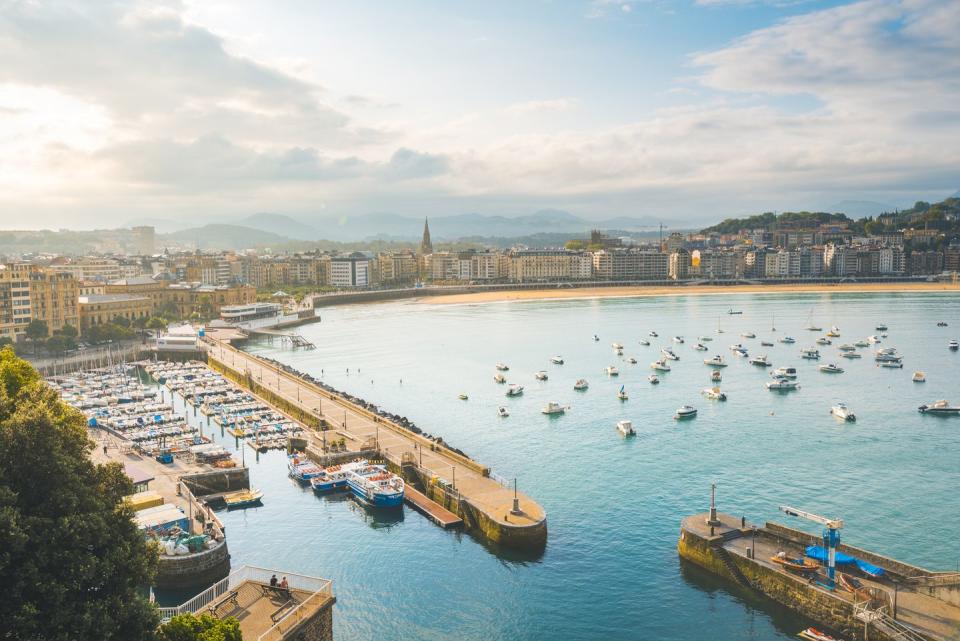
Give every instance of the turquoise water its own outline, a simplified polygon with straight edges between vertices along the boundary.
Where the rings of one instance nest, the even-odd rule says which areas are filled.
[[[409,302],[324,309],[322,322],[298,330],[318,346],[315,351],[291,351],[261,343],[250,350],[278,359],[352,393],[405,416],[511,479],[547,509],[550,536],[545,552],[529,558],[492,549],[466,534],[443,531],[409,508],[391,522],[374,518],[345,498],[318,498],[286,479],[282,452],[247,458],[254,485],[265,490],[264,507],[223,514],[235,566],[250,563],[332,578],[338,598],[335,614],[337,639],[562,639],[787,639],[809,623],[678,561],[675,548],[681,517],[707,508],[710,483],[717,482],[719,508],[758,521],[777,518],[782,503],[845,519],[844,540],[933,569],[956,569],[960,553],[956,499],[960,484],[960,420],[919,415],[916,406],[942,398],[960,402],[960,354],[948,351],[947,340],[960,336],[960,299],[953,295],[737,295],[546,301],[444,306]],[[896,346],[904,356],[904,370],[878,369],[867,348],[863,360],[839,359],[836,346],[875,334],[879,321],[890,327],[882,346]],[[775,364],[797,366],[801,390],[788,394],[767,392],[768,371],[733,356],[727,346],[740,341]],[[843,335],[831,346],[821,346],[822,362],[838,362],[847,372],[829,376],[798,354],[819,335],[805,330],[809,314],[825,330],[837,324]],[[726,403],[705,400],[699,390],[711,385],[703,359],[719,351],[729,363],[720,386],[730,397]],[[672,345],[681,358],[655,387],[646,380],[661,345]],[[524,396],[510,400],[492,379],[495,361],[509,363],[508,379],[526,386]],[[855,424],[842,424],[827,413],[836,401],[845,401],[859,416]],[[539,412],[548,399],[571,405],[567,415],[550,418]],[[682,403],[700,408],[698,418],[678,424],[671,416]],[[617,420],[631,418],[639,436],[625,441],[614,431]],[[759,340],[795,336],[797,344],[760,348]],[[706,353],[692,350],[698,334],[714,337]],[[622,342],[636,366],[613,354],[612,341]],[[591,383],[587,392],[573,392],[572,383],[581,376]],[[661,334],[648,348],[638,344],[652,328]],[[602,370],[611,363],[620,367],[620,378],[608,379]],[[912,370],[926,371],[928,383],[911,383]],[[631,395],[625,403],[615,397],[621,383]],[[539,368],[550,372],[546,383],[532,379]],[[510,418],[498,417],[497,405],[509,406]],[[557,353],[567,360],[561,367],[548,362]],[[688,339],[683,346],[669,342],[676,333]],[[755,331],[757,339],[740,338],[745,330]],[[739,317],[725,314],[732,307],[744,311]]]

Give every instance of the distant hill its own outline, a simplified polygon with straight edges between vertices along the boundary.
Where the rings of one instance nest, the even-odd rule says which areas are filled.
[[[730,218],[710,227],[703,229],[702,233],[734,234],[743,229],[770,229],[775,226],[790,223],[794,224],[799,223],[805,226],[815,226],[828,223],[839,223],[850,224],[855,222],[844,214],[836,214],[824,212],[785,212],[779,215],[772,212],[765,213],[744,218]]]
[[[237,225],[215,224],[210,224],[200,227],[185,229],[169,234],[157,234],[157,246],[162,246],[165,240],[171,240],[183,245],[195,246],[201,249],[213,249],[217,250],[228,249],[258,248],[286,243],[291,240],[287,237],[260,229]]]
[[[827,209],[832,212],[843,213],[850,217],[857,218],[871,216],[875,216],[885,212],[893,211],[895,207],[891,205],[872,201],[844,200],[828,207]]]
[[[286,215],[269,213],[258,213],[236,221],[236,225],[260,230],[293,239],[310,240],[316,240],[322,237],[317,228],[313,226]]]

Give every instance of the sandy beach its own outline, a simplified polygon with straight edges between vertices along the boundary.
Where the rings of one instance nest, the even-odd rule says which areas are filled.
[[[504,290],[422,297],[418,301],[433,304],[458,304],[492,302],[580,298],[706,295],[800,293],[866,292],[873,293],[932,292],[955,293],[960,294],[960,288],[949,283],[904,282],[900,283],[840,283],[836,284],[818,283],[803,284],[714,286],[704,285],[667,287],[659,286],[592,287],[578,288],[559,288],[528,290]]]

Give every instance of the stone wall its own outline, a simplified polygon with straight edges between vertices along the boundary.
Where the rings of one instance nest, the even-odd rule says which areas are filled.
[[[244,489],[249,489],[249,468],[230,468],[183,476],[181,480],[195,496],[200,497],[205,495]]]
[[[290,631],[285,637],[286,641],[333,641],[333,622],[332,609],[335,602],[335,597],[311,617],[303,622],[296,628]]]
[[[180,556],[170,556],[162,555],[159,562],[157,576],[154,582],[154,587],[161,589],[180,590],[203,589],[227,576],[230,570],[230,555],[225,539],[217,547],[197,553]]]

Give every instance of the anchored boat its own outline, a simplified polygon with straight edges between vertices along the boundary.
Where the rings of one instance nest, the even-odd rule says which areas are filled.
[[[635,431],[632,426],[632,422],[628,420],[622,420],[617,423],[617,429],[620,434],[625,437],[631,436],[635,436]]]
[[[370,463],[365,459],[358,458],[352,461],[330,466],[321,470],[321,473],[309,480],[313,490],[318,493],[323,493],[347,488],[347,476],[349,472],[367,467]]]
[[[945,400],[939,400],[933,403],[921,405],[917,410],[921,413],[926,413],[938,415],[953,415],[960,414],[960,406],[952,406]]]
[[[844,403],[841,402],[831,407],[830,412],[832,415],[845,421],[852,422],[856,421],[856,417],[853,411],[848,408]]]
[[[354,497],[362,503],[370,507],[379,508],[402,508],[405,486],[402,478],[386,470],[385,466],[375,465],[370,465],[365,467],[347,472],[347,485]]]
[[[555,401],[550,401],[542,408],[541,412],[546,415],[557,415],[564,414],[568,408]]]

